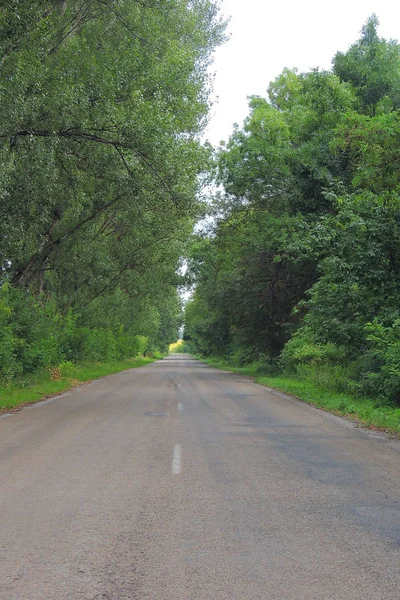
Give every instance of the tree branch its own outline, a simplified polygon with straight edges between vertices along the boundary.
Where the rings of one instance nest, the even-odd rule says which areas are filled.
[[[17,131],[11,134],[0,134],[0,139],[10,139],[12,144],[16,137],[60,137],[78,140],[83,140],[95,143],[112,146],[116,149],[124,148],[131,151],[136,154],[146,167],[150,171],[155,175],[175,204],[176,200],[168,185],[158,171],[142,152],[136,148],[130,143],[113,139],[108,139],[92,133],[80,132],[73,128],[65,130],[55,131],[33,129]]]
[[[39,251],[30,258],[28,264],[18,270],[14,275],[12,279],[14,284],[20,284],[33,272],[37,272],[52,253],[60,244],[78,231],[85,225],[94,219],[108,208],[115,204],[120,200],[121,196],[115,198],[94,211],[63,234],[59,236],[54,240],[49,240],[49,234],[47,234],[47,240]],[[55,223],[52,223],[51,229],[54,228]]]

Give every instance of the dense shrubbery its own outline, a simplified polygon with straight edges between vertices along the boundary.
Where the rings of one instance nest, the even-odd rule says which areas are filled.
[[[380,397],[389,397],[395,400],[400,404],[400,318],[395,318],[388,327],[383,324],[383,323],[376,319],[366,326],[368,346],[361,363],[360,376],[362,389],[367,393]]]
[[[142,355],[146,352],[149,340],[144,336],[124,333],[122,326],[115,330],[104,328],[90,328],[77,325],[76,317],[70,309],[64,316],[58,309],[55,302],[45,298],[35,298],[28,293],[5,284],[0,290],[0,380],[8,381],[21,373],[30,373],[45,368],[54,367],[67,362],[77,363],[105,361],[109,362]]]

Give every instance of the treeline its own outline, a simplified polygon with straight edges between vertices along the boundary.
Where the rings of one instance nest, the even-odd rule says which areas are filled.
[[[163,350],[176,338],[181,321],[181,303],[176,288],[182,283],[178,270],[187,239],[199,212],[198,190],[201,173],[208,168],[210,153],[199,142],[209,108],[209,76],[207,71],[213,49],[222,41],[224,25],[220,22],[214,0],[12,0],[2,5],[0,23],[0,379],[12,379],[16,374],[55,365],[61,361],[110,360],[146,351]]]
[[[215,226],[212,235],[196,236],[192,248],[189,269],[191,281],[197,283],[194,298],[186,307],[185,338],[203,355],[228,357],[237,364],[253,362],[320,380],[340,391],[348,391],[399,402],[400,395],[400,44],[379,38],[377,17],[373,16],[362,29],[361,37],[346,53],[337,52],[330,71],[315,70],[305,73],[287,69],[268,87],[268,98],[253,97],[250,102],[250,113],[242,129],[237,127],[226,146],[221,147],[216,156],[217,181],[220,187],[219,197],[214,204]]]

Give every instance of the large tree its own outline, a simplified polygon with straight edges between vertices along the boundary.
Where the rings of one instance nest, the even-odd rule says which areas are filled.
[[[49,364],[66,357],[102,357],[95,345],[112,348],[107,357],[129,352],[117,350],[126,336],[143,335],[148,339],[148,349],[163,348],[176,337],[180,323],[179,278],[176,272],[188,237],[199,210],[200,174],[208,168],[209,152],[199,143],[210,105],[210,63],[215,46],[222,41],[224,28],[215,0],[11,0],[0,9],[0,287],[2,296],[4,323],[0,331],[0,358],[7,355],[8,373]],[[44,352],[46,322],[49,337],[55,339],[51,352]],[[69,329],[63,339],[57,334],[57,329]],[[43,324],[39,332],[35,320]]]
[[[218,20],[214,3],[207,1],[74,0],[63,2],[11,2],[2,15],[1,26],[2,53],[0,95],[0,150],[3,166],[1,181],[1,248],[3,267],[13,282],[40,291],[57,278],[73,300],[85,280],[94,294],[125,276],[128,271],[142,272],[157,260],[154,249],[167,248],[184,236],[185,222],[196,214],[197,175],[205,166],[207,156],[197,140],[207,117],[209,82],[207,69],[212,51],[221,38],[222,27]],[[52,279],[44,277],[47,271],[52,271]],[[174,267],[179,252],[175,247]]]

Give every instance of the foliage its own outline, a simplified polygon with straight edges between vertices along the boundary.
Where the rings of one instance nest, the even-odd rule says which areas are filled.
[[[368,346],[361,365],[361,382],[364,392],[383,398],[391,398],[399,403],[400,397],[400,319],[397,313],[389,322],[389,326],[386,326],[377,318],[366,326]]]
[[[210,103],[210,78],[208,70],[214,48],[223,40],[224,25],[213,0],[83,0],[14,2],[2,8],[0,22],[0,286],[3,297],[0,312],[0,377],[9,379],[22,370],[28,372],[66,360],[112,360],[143,351],[166,350],[170,342],[176,338],[181,319],[178,269],[187,239],[199,211],[200,176],[209,166],[209,151],[200,142]],[[9,305],[4,288],[11,284]],[[145,345],[138,336],[148,339]]]
[[[43,369],[76,363],[124,360],[125,358],[142,356],[148,348],[149,340],[144,336],[124,332],[122,324],[118,329],[104,328],[92,328],[79,326],[76,317],[71,310],[66,314],[62,314],[58,309],[55,302],[45,297],[36,298],[24,291],[5,284],[0,290],[0,380],[9,381],[19,373],[30,373]]]
[[[188,343],[181,339],[180,338],[177,342],[170,344],[169,348],[169,352],[172,353],[188,353],[190,352],[190,348]]]
[[[268,87],[268,99],[253,97],[250,101],[250,113],[242,129],[236,128],[227,144],[222,145],[215,158],[220,190],[215,209],[218,216],[212,233],[194,240],[189,265],[191,281],[196,284],[193,300],[185,310],[185,336],[202,355],[227,357],[236,365],[257,362],[278,366],[320,385],[351,393],[367,393],[385,402],[400,401],[399,356],[400,253],[399,153],[400,83],[400,45],[380,38],[377,31],[378,21],[373,15],[362,29],[361,38],[345,53],[335,54],[332,72],[315,70],[305,73],[287,69]]]
[[[339,76],[341,80],[350,82],[355,90],[360,103],[360,110],[369,114],[375,114],[381,111],[388,112],[400,108],[400,73],[399,69],[400,47],[398,43],[392,40],[388,42],[378,36],[377,30],[379,23],[377,16],[372,15],[362,29],[362,37],[345,53],[338,52],[333,61],[334,72]]]
[[[18,340],[15,336],[11,322],[13,310],[10,305],[9,292],[9,288],[4,286],[0,293],[0,375],[1,379],[6,380],[12,379],[17,373],[21,372],[22,366],[17,359]]]
[[[345,355],[345,349],[337,346],[330,342],[324,344],[316,340],[314,332],[308,326],[304,326],[299,328],[285,346],[281,356],[284,365],[288,367],[292,365],[305,364],[311,364],[332,363],[341,360]]]

